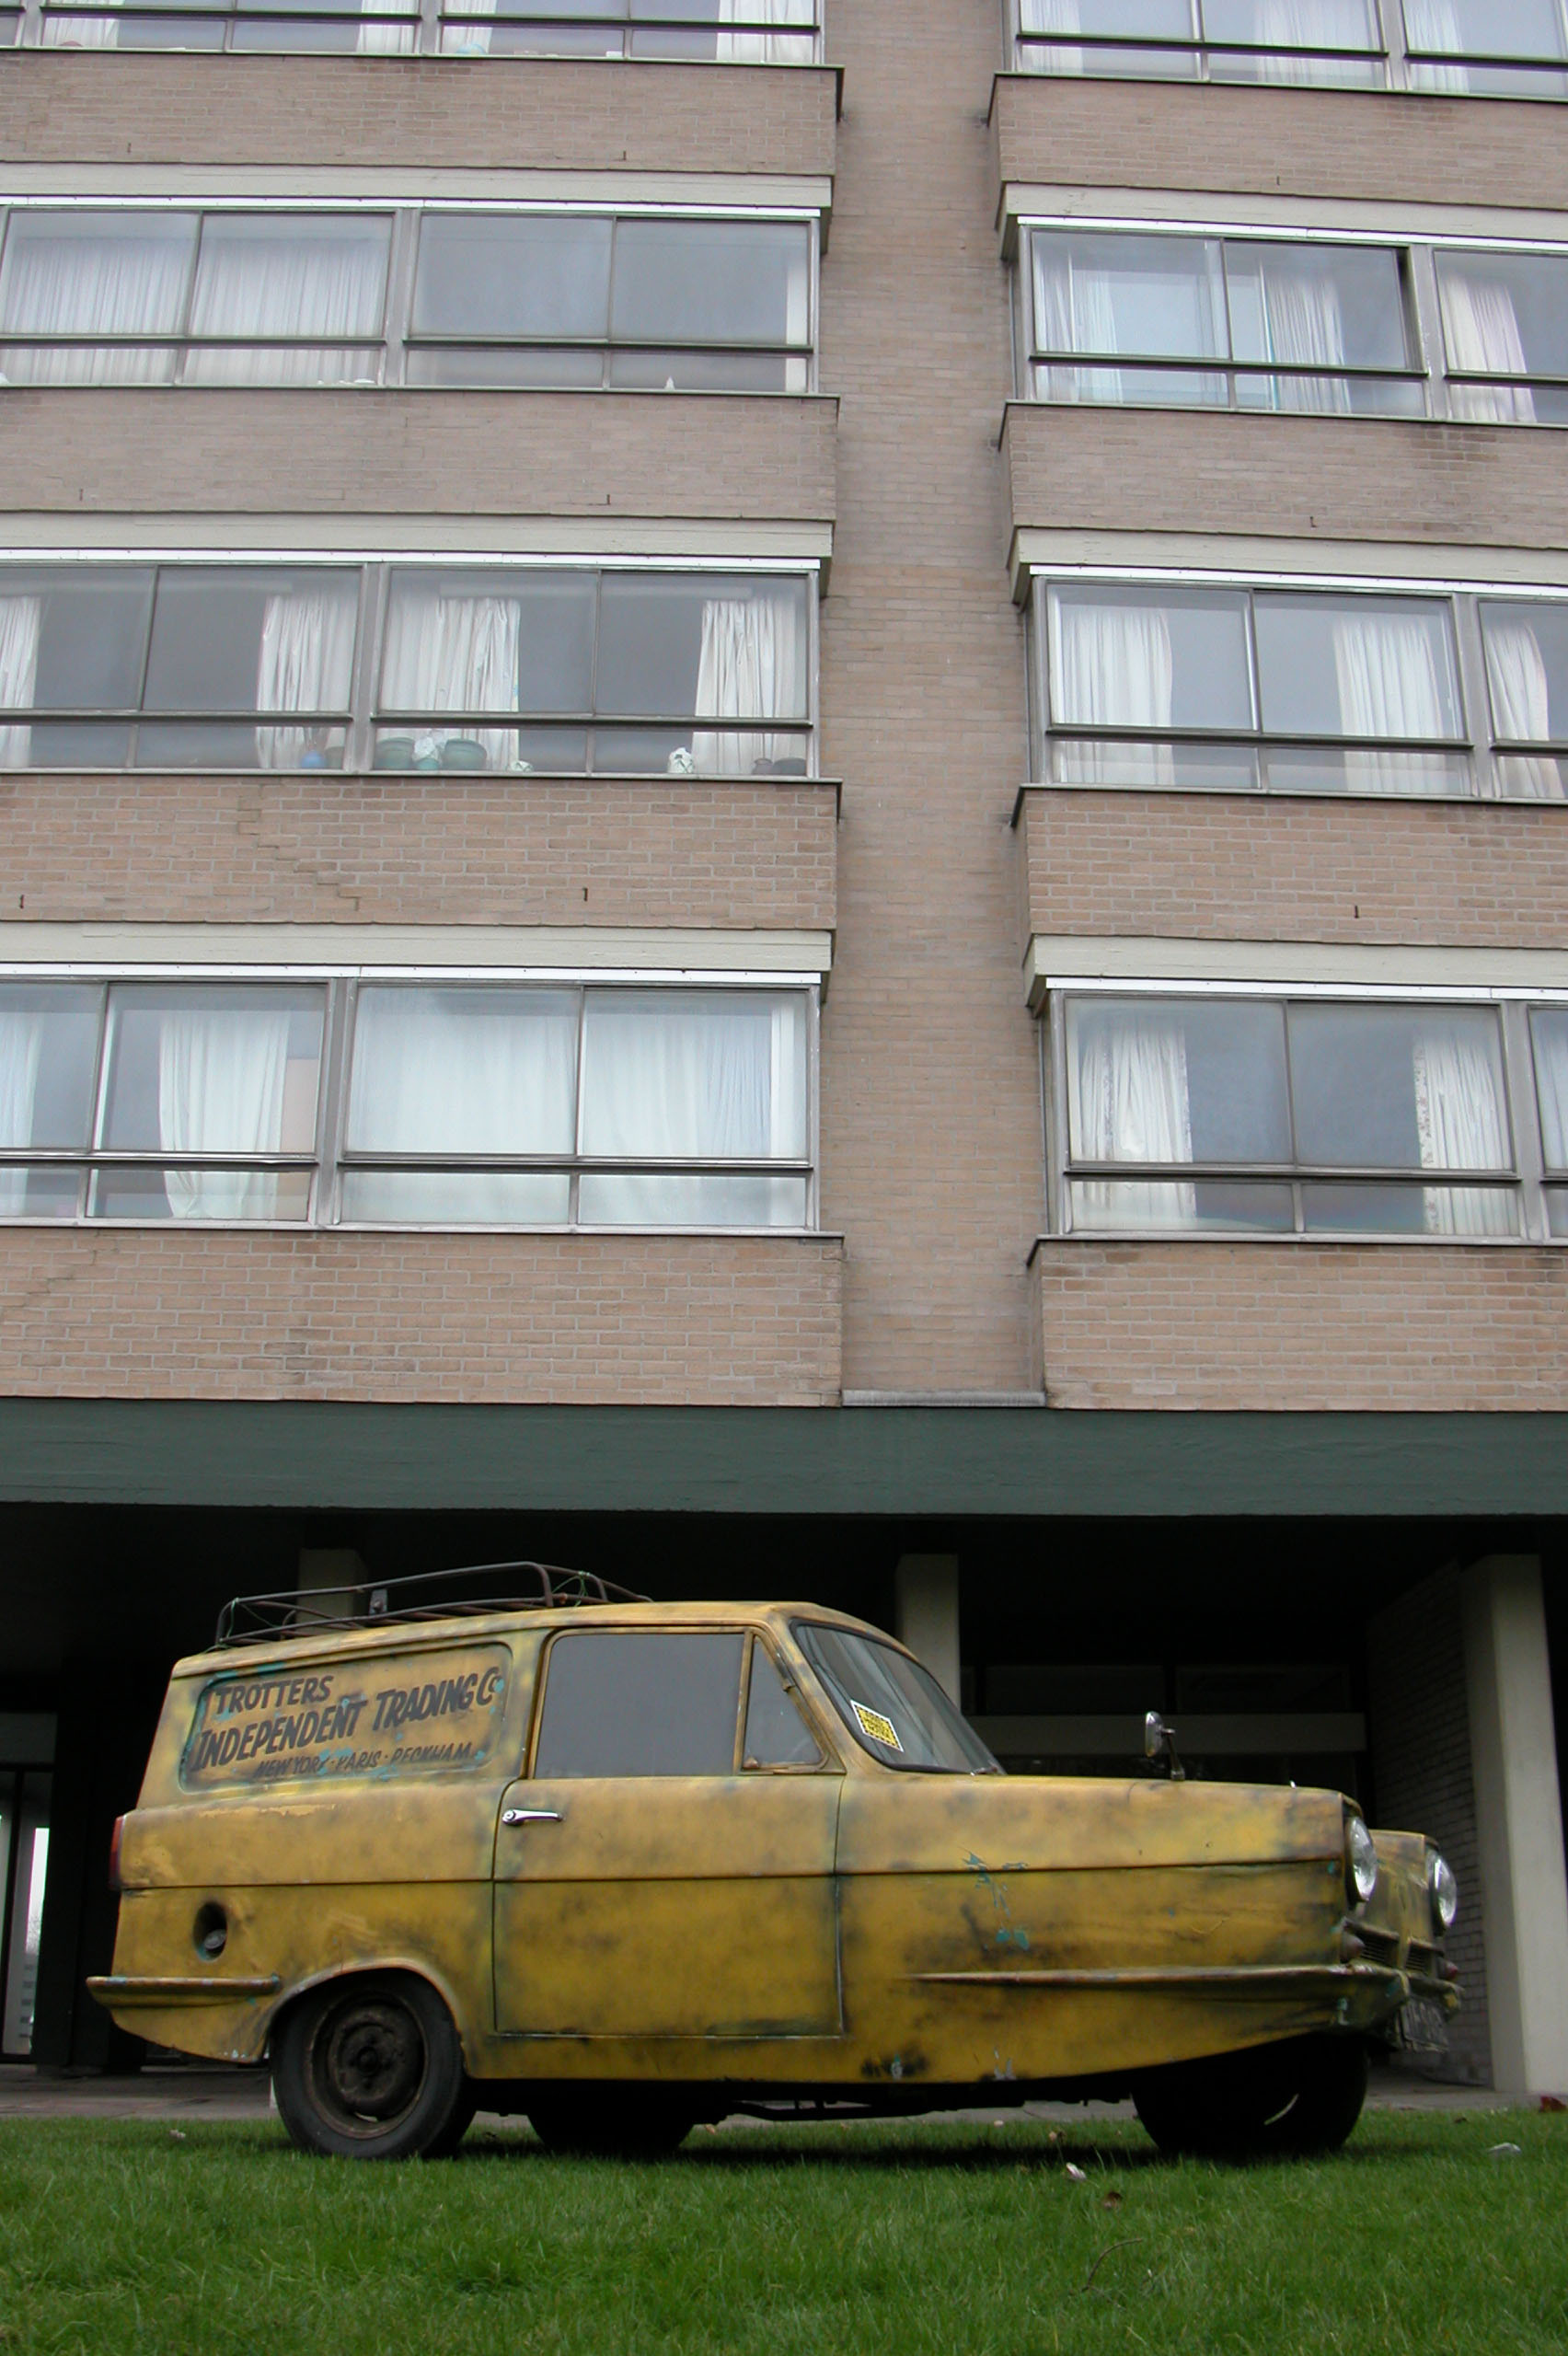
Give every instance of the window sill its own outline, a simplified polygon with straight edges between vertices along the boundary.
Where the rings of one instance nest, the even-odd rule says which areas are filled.
[[[1024,813],[1026,796],[1036,793],[1141,795],[1155,794],[1168,800],[1226,801],[1251,806],[1274,803],[1388,807],[1435,807],[1469,812],[1474,810],[1568,814],[1568,797],[1560,800],[1433,791],[1379,791],[1358,788],[1317,788],[1302,785],[1242,788],[1225,784],[1162,783],[1150,780],[1145,781],[1029,779],[1016,788],[1010,823],[1016,830]]]
[[[1481,1250],[1485,1252],[1560,1251],[1568,1243],[1568,1237],[1444,1235],[1380,1232],[1288,1233],[1242,1230],[1170,1228],[1159,1229],[1053,1231],[1038,1234],[1026,1255],[1025,1269],[1032,1271],[1041,1253],[1048,1247],[1082,1244],[1098,1248],[1130,1245],[1177,1246],[1235,1245],[1308,1248]]]

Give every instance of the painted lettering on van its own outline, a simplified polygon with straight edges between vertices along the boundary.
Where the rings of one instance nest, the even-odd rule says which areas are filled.
[[[508,1663],[505,1654],[490,1646],[439,1657],[443,1675],[348,1691],[352,1672],[341,1669],[293,1677],[224,1680],[203,1689],[180,1768],[185,1786],[357,1774],[382,1776],[409,1769],[476,1766],[483,1757],[505,1698]]]

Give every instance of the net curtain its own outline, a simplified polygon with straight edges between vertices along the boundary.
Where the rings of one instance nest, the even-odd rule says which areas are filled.
[[[1168,620],[1158,607],[1063,602],[1055,606],[1057,721],[1067,725],[1170,728],[1172,722],[1173,658]],[[1066,744],[1057,747],[1058,774],[1070,782],[1173,784],[1175,757],[1169,745]]]
[[[9,1007],[0,1011],[0,1145],[21,1149],[32,1143],[34,1103],[43,1031],[42,1014]],[[0,1166],[0,1215],[17,1216],[24,1209],[29,1176],[24,1169]]]
[[[176,1152],[281,1152],[291,1017],[286,1011],[248,1009],[164,1011],[158,1030],[158,1116],[160,1146]],[[276,1172],[170,1168],[163,1178],[170,1211],[176,1219],[264,1219],[275,1215],[279,1178]]]
[[[1069,1126],[1075,1160],[1179,1164],[1193,1160],[1185,1035],[1180,1014],[1151,1009],[1075,1009],[1070,1012]],[[1076,1181],[1073,1192],[1075,1217],[1086,1225],[1145,1228],[1191,1225],[1195,1214],[1195,1189],[1190,1182]]]
[[[1457,371],[1525,377],[1529,370],[1511,290],[1503,283],[1484,277],[1478,270],[1446,261],[1438,275],[1445,342],[1450,367]],[[1528,384],[1454,384],[1448,387],[1452,414],[1472,422],[1535,422],[1534,395]]]
[[[1406,616],[1357,613],[1336,618],[1332,627],[1332,650],[1342,731],[1349,736],[1440,738],[1449,733],[1432,632],[1420,621]],[[1449,778],[1443,756],[1412,752],[1358,750],[1344,755],[1346,785],[1370,791],[1444,791]]]
[[[356,617],[356,600],[352,588],[306,588],[270,595],[265,598],[258,672],[257,707],[261,711],[319,713],[344,710],[348,705]],[[266,725],[256,728],[258,759],[263,768],[297,768],[308,754],[324,754],[329,730],[322,726]]]
[[[695,710],[700,722],[716,719],[806,718],[807,620],[803,601],[791,591],[708,600],[703,606]],[[765,730],[699,730],[694,740],[694,761],[700,774],[749,776],[760,765],[800,753],[801,740]]]
[[[0,711],[28,710],[34,700],[42,602],[37,595],[0,596]],[[0,725],[0,768],[24,766],[30,756],[30,726],[13,722]]]
[[[494,595],[452,595],[436,589],[403,586],[395,595],[389,614],[383,665],[383,708],[392,712],[423,716],[452,712],[517,712],[519,703],[520,600]],[[509,728],[462,727],[431,728],[418,739],[421,753],[439,748],[455,737],[481,745],[487,767],[494,771],[520,766],[517,733]]]
[[[1552,736],[1548,669],[1535,630],[1523,619],[1504,619],[1489,614],[1483,627],[1489,687],[1495,731],[1499,738],[1518,742],[1549,742]],[[1562,799],[1562,779],[1559,762],[1551,756],[1503,756],[1500,765],[1507,791],[1530,799]]]
[[[4,327],[11,331],[39,335],[128,337],[175,333],[179,329],[190,264],[190,244],[149,218],[144,235],[123,216],[110,232],[90,220],[8,239],[4,288]],[[162,383],[172,380],[177,356],[175,349],[11,347],[0,348],[0,374],[13,384]]]
[[[1506,1168],[1510,1161],[1501,1073],[1493,1038],[1477,1026],[1435,1017],[1424,1022],[1412,1049],[1412,1075],[1421,1167],[1451,1171]],[[1515,1226],[1512,1192],[1499,1188],[1455,1188],[1444,1186],[1424,1189],[1424,1219],[1427,1232],[1450,1235],[1509,1233]]]

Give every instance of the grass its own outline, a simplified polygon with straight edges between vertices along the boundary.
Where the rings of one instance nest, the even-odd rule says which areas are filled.
[[[199,2356],[1075,2356],[1131,2352],[1491,2356],[1568,2349],[1568,2119],[1516,2114],[1371,2114],[1334,2161],[1241,2169],[1163,2162],[1133,2125],[941,2124],[700,2131],[674,2160],[637,2165],[549,2159],[523,2127],[473,2131],[455,2162],[397,2167],[309,2160],[290,2151],[275,2125],[16,2120],[0,2123],[0,2346],[6,2356],[199,2350]],[[1523,2146],[1518,2158],[1488,2155],[1503,2138]]]

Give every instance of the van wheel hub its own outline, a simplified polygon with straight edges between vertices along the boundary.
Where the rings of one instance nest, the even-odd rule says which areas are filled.
[[[318,2080],[333,2107],[352,2116],[383,2121],[397,2118],[412,2107],[423,2084],[426,2060],[423,2037],[411,2012],[396,2003],[363,2000],[348,2004],[324,2022],[317,2047]]]

